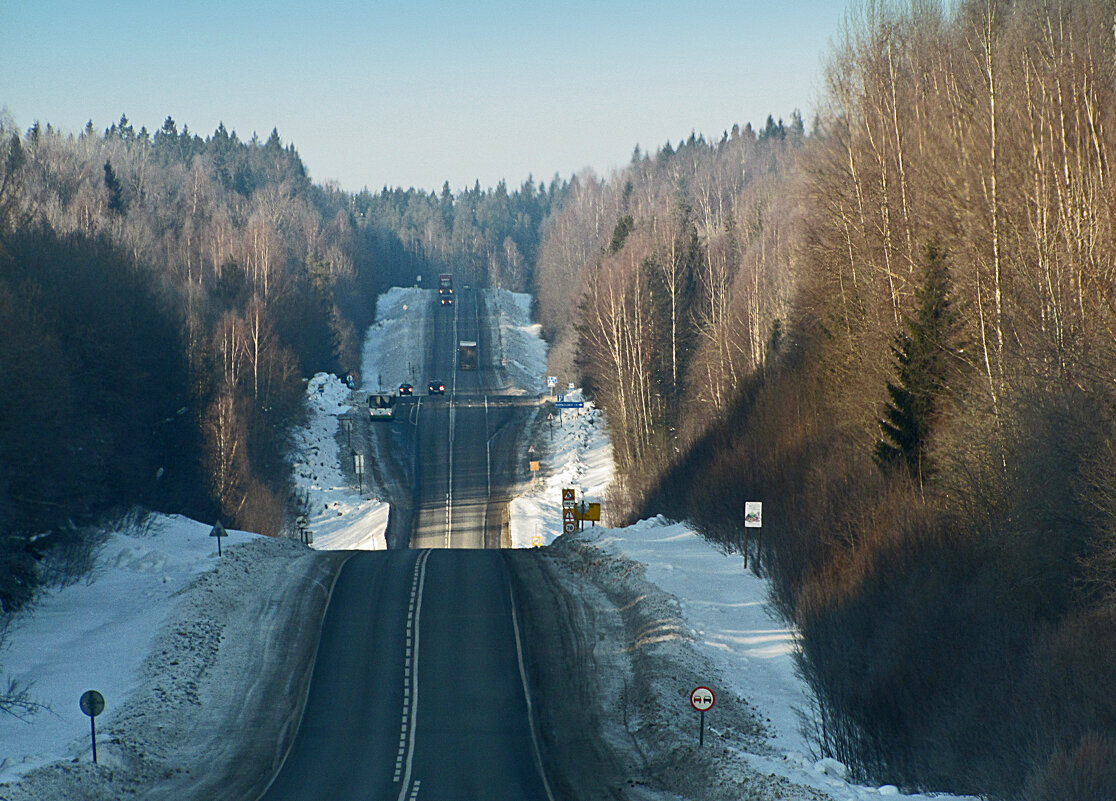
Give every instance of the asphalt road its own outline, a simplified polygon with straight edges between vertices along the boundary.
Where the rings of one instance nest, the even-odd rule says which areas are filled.
[[[384,423],[378,423],[379,442],[411,450],[409,470],[414,492],[409,504],[393,505],[396,531],[411,522],[410,549],[353,553],[341,570],[329,602],[303,718],[284,763],[263,797],[266,801],[375,799],[480,801],[484,799],[553,800],[540,749],[525,663],[527,653],[506,555],[498,550],[504,543],[508,486],[517,476],[518,433],[534,409],[532,399],[508,397],[495,361],[490,322],[482,320],[483,305],[474,291],[459,291],[455,307],[436,307],[423,361],[426,371],[414,399],[401,404],[389,436]],[[479,370],[460,370],[456,364],[459,340],[479,341]],[[424,395],[429,379],[446,383],[446,395]],[[409,461],[392,452],[396,466]]]
[[[353,554],[338,578],[323,627],[307,706],[292,748],[263,799],[277,801],[382,799],[417,800],[554,799],[543,770],[527,688],[521,625],[515,609],[506,558],[498,551],[396,550]]]
[[[428,379],[446,383],[446,394],[418,398],[414,509],[411,548],[494,548],[510,546],[507,522],[508,483],[518,477],[522,460],[516,451],[518,435],[535,406],[533,399],[508,395],[495,361],[498,357],[490,334],[492,322],[484,319],[484,306],[475,290],[459,290],[454,306],[437,308],[425,358]],[[460,340],[479,342],[479,370],[461,370],[456,363]]]

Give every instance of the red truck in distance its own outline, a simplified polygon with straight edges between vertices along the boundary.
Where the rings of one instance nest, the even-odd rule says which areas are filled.
[[[442,306],[453,306],[453,286],[451,274],[441,274],[439,277],[439,301]]]

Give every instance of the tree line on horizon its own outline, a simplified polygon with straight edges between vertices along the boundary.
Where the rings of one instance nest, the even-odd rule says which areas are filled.
[[[302,420],[304,380],[319,371],[359,377],[361,332],[373,322],[376,296],[390,285],[411,285],[418,274],[458,268],[478,283],[522,287],[528,280],[540,222],[565,187],[556,179],[548,189],[529,181],[519,190],[473,188],[455,195],[396,190],[351,194],[313,183],[294,146],[282,142],[277,131],[244,141],[222,124],[204,139],[169,117],[153,135],[123,117],[101,132],[91,122],[75,135],[38,122],[22,132],[0,117],[0,331],[0,367],[7,382],[0,406],[0,610],[12,611],[32,600],[54,542],[95,541],[95,523],[136,505],[275,535],[289,533],[300,502],[293,494],[287,449],[290,430]]]

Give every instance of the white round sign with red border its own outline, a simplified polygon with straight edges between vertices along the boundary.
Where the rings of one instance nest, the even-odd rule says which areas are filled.
[[[713,707],[714,703],[714,694],[711,689],[702,686],[694,689],[690,695],[690,703],[697,711],[704,712]]]

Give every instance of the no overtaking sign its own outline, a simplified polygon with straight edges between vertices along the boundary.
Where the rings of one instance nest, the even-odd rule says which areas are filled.
[[[702,712],[708,711],[714,704],[715,697],[713,691],[705,687],[698,687],[691,692],[690,699],[691,704],[697,711]]]
[[[712,690],[703,686],[699,686],[692,691],[690,695],[690,702],[694,709],[700,712],[699,735],[699,747],[703,746],[704,738],[704,719],[706,711],[712,708],[714,704],[714,694]]]

